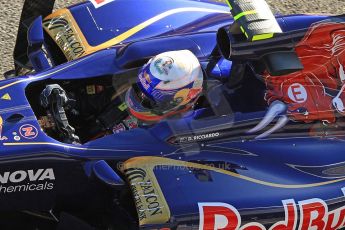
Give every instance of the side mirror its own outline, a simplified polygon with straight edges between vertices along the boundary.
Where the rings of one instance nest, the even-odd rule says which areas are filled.
[[[31,25],[28,31],[28,56],[32,66],[36,72],[40,72],[48,69],[51,68],[51,64],[50,64],[45,52],[42,48],[44,44],[44,36],[42,22],[42,18],[41,16],[37,18],[36,18]]]
[[[96,177],[102,181],[106,184],[112,186],[123,186],[125,183],[117,173],[103,160],[102,160],[100,161],[99,161],[94,164],[93,171],[95,173]]]
[[[232,44],[230,32],[225,28],[220,28],[217,33],[217,43],[219,50],[224,58],[228,59],[229,61],[231,58],[231,49],[232,51],[231,44]]]
[[[37,18],[36,18],[31,25],[28,31],[28,40],[29,46],[42,46],[44,42],[44,37],[42,21],[42,17],[41,16]]]

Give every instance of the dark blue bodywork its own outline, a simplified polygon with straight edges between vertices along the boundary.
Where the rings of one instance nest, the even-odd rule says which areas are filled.
[[[108,184],[114,182],[121,183],[121,179],[115,176],[122,173],[114,165],[132,158],[146,156],[160,157],[203,165],[216,162],[231,165],[229,171],[242,176],[237,177],[218,171],[206,170],[202,172],[211,179],[203,181],[196,178],[198,173],[188,168],[177,170],[172,169],[162,170],[156,169],[156,177],[170,210],[172,219],[169,223],[159,223],[157,228],[181,225],[190,226],[197,226],[199,222],[198,202],[223,202],[233,205],[244,217],[254,215],[252,210],[268,213],[272,212],[283,213],[282,200],[293,199],[297,202],[314,198],[322,199],[330,205],[337,201],[337,207],[345,202],[345,198],[342,190],[345,186],[345,173],[331,176],[324,175],[322,171],[336,166],[344,168],[344,136],[318,138],[302,133],[256,140],[246,134],[241,126],[262,118],[265,110],[248,113],[235,112],[229,116],[198,118],[204,111],[203,109],[186,114],[184,118],[175,120],[167,120],[148,128],[140,128],[118,134],[111,135],[80,145],[67,144],[59,142],[45,134],[41,129],[29,100],[31,93],[28,89],[30,85],[40,82],[57,82],[100,77],[106,75],[113,75],[115,79],[122,73],[132,71],[130,59],[134,56],[150,56],[172,49],[189,49],[197,55],[204,67],[208,66],[212,52],[216,47],[216,33],[218,29],[233,22],[230,14],[203,12],[187,12],[166,17],[152,24],[119,43],[106,49],[102,49],[81,58],[48,69],[44,68],[38,73],[6,80],[0,82],[0,98],[8,94],[10,98],[0,101],[0,115],[3,121],[0,145],[0,172],[46,168],[53,168],[55,173],[55,189],[41,192],[4,194],[0,196],[0,210],[51,210],[56,203],[56,198],[81,194],[87,186],[92,170],[99,172],[98,177]],[[69,8],[90,45],[96,46],[106,42],[141,23],[163,12],[180,8],[202,8],[228,12],[228,6],[219,3],[215,4],[207,1],[169,0],[118,0],[98,9],[94,8],[90,2],[79,4]],[[311,24],[328,18],[327,16],[294,15],[277,17],[277,19],[284,32],[308,28]],[[183,136],[222,131],[229,133],[236,132],[209,140],[175,144],[170,140]],[[210,72],[209,78],[226,82],[230,74],[232,63],[222,58]],[[123,54],[123,50],[130,42],[134,54]],[[31,127],[34,135],[26,137],[24,127]],[[110,165],[114,170],[114,174],[108,178]],[[135,45],[146,48],[136,50]],[[307,167],[318,167],[324,169],[318,170]],[[149,229],[154,228],[150,225],[142,225]],[[25,202],[18,203],[19,198]],[[98,163],[105,160],[106,164]]]

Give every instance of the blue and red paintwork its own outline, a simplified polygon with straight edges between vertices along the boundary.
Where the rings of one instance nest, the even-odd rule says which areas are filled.
[[[194,177],[188,169],[178,171],[174,170],[159,171],[156,176],[176,223],[198,223],[199,213],[198,202],[222,202],[230,204],[237,208],[245,216],[253,209],[264,210],[274,207],[282,207],[282,200],[291,199],[298,201],[314,198],[319,198],[330,203],[338,198],[338,204],[344,204],[345,198],[341,190],[345,185],[344,174],[336,178],[323,178],[296,170],[292,165],[307,166],[324,166],[338,164],[344,167],[343,140],[335,139],[320,139],[308,136],[257,140],[246,140],[240,137],[230,140],[226,138],[198,143],[175,145],[168,142],[169,138],[183,134],[192,134],[204,129],[213,130],[218,125],[231,127],[234,123],[232,119],[224,117],[199,122],[194,120],[193,114],[181,120],[164,121],[151,128],[141,128],[118,134],[109,136],[81,145],[72,145],[61,143],[47,136],[41,129],[28,101],[25,89],[29,84],[47,79],[58,80],[80,79],[120,73],[124,70],[116,63],[118,50],[128,43],[145,39],[181,35],[192,40],[199,49],[198,57],[202,63],[206,64],[210,55],[216,44],[216,32],[218,28],[231,24],[233,20],[228,14],[200,12],[187,12],[169,16],[150,25],[119,44],[37,74],[0,81],[0,96],[10,94],[10,99],[0,101],[0,114],[4,121],[1,134],[0,163],[7,170],[15,170],[22,167],[52,167],[56,168],[57,190],[45,193],[54,194],[67,190],[63,187],[66,183],[72,184],[81,178],[72,176],[73,170],[83,170],[81,166],[88,162],[101,160],[114,161],[123,161],[138,156],[154,156],[165,157],[183,161],[211,161],[230,162],[241,167],[237,170],[241,176],[254,179],[252,181],[214,171],[209,172],[212,178],[211,182],[201,182]],[[184,7],[192,7],[228,11],[227,5],[219,3],[215,4],[207,1],[167,0],[118,0],[96,10],[89,1],[69,8],[87,39],[89,44],[95,46],[101,44],[148,19],[169,10]],[[278,17],[278,21],[284,31],[303,29],[318,21],[329,18],[327,16],[293,15]],[[54,202],[54,196],[48,195],[38,204],[20,204],[13,207],[50,210]],[[215,78],[227,76],[231,67],[231,62],[220,60],[227,63],[216,67],[213,72]],[[24,125],[30,125],[38,129],[37,137],[30,139],[22,134],[20,128]],[[13,122],[8,119],[18,113],[24,118]],[[18,196],[25,200],[34,198],[21,194]],[[1,209],[7,208],[12,203],[8,202]],[[250,119],[259,115],[249,114]],[[289,189],[289,185],[301,185]],[[7,197],[1,196],[0,203]],[[257,183],[256,180],[269,183]]]

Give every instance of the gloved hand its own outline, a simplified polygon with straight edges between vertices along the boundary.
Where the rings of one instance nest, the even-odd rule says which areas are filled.
[[[51,96],[54,93],[58,94],[61,102],[62,103],[62,107],[68,102],[68,98],[66,92],[62,89],[60,85],[57,84],[47,85],[46,87],[42,92],[40,96],[40,103],[44,108],[48,108],[48,106],[53,102],[51,101],[56,99]]]

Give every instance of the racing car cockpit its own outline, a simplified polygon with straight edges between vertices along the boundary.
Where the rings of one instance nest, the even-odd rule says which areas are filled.
[[[27,88],[27,93],[30,93],[29,99],[37,117],[41,127],[47,134],[55,139],[65,143],[81,144],[109,135],[114,135],[121,132],[131,130],[139,127],[146,129],[154,126],[157,122],[143,122],[130,115],[125,102],[125,97],[126,93],[131,86],[137,88],[137,75],[141,68],[136,68],[133,70],[119,74],[90,78],[65,81],[53,81],[49,82],[45,81],[32,84]],[[202,96],[197,100],[193,107],[180,114],[176,114],[167,118],[175,120],[181,119],[192,116],[198,119],[213,116],[231,115],[231,109],[225,105],[228,104],[227,100],[222,91],[226,88],[220,80],[208,78],[206,83],[207,87],[204,91]]]
[[[203,55],[195,41],[193,35],[164,37],[144,40],[117,47],[116,54],[110,63],[121,68],[114,74],[105,74],[100,76],[45,82],[30,85],[27,89],[30,94],[29,100],[33,107],[43,130],[50,136],[60,141],[68,143],[85,143],[112,134],[116,134],[118,130],[113,128],[116,121],[125,119],[128,115],[123,98],[124,93],[135,81],[138,71],[153,56],[166,51],[187,49],[194,53],[199,59],[204,69],[206,86],[202,95],[191,112],[170,119],[175,120],[182,119],[205,122],[217,117],[228,117],[229,123],[225,128],[223,137],[232,138],[266,138],[274,133],[286,135],[278,131],[291,132],[305,130],[304,134],[323,135],[331,130],[341,128],[336,121],[345,111],[343,104],[344,88],[339,82],[343,81],[345,75],[343,65],[345,60],[342,56],[345,45],[345,35],[340,35],[344,24],[334,19],[319,22],[308,29],[304,28],[283,33],[276,19],[265,1],[256,1],[249,4],[244,1],[229,1],[235,21],[230,27],[224,27],[219,30],[217,36],[217,46],[207,55]],[[219,71],[220,64],[226,62],[227,71]],[[130,126],[137,128],[136,121],[128,120]],[[328,52],[322,59],[317,54],[321,52]],[[141,128],[149,129],[153,127],[140,124]],[[243,13],[249,7],[252,13]],[[326,71],[319,66],[329,66]],[[202,36],[203,41],[212,37]],[[320,35],[328,38],[321,40]],[[293,126],[286,126],[293,121]],[[191,129],[191,133],[199,132]],[[177,139],[169,139],[171,143]],[[115,49],[106,51],[112,53]],[[330,52],[329,46],[333,46]]]

